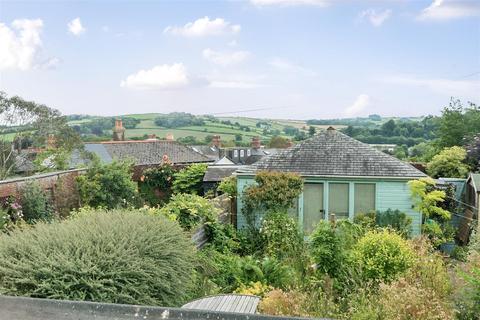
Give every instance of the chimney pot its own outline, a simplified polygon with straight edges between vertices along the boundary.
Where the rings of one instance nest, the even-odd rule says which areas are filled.
[[[167,133],[166,138],[167,141],[174,141],[174,135],[171,133]]]

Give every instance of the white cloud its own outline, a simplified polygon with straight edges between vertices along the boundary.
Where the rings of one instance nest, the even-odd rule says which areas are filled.
[[[68,26],[68,31],[73,34],[73,35],[78,36],[84,33],[85,33],[86,29],[83,26],[81,22],[80,18],[77,17],[69,22],[67,26]]]
[[[286,72],[291,72],[298,73],[309,76],[316,76],[316,73],[313,71],[305,68],[301,66],[295,64],[285,59],[280,58],[278,57],[274,57],[269,63],[271,66],[279,70]]]
[[[269,6],[283,6],[281,7],[294,6],[307,5],[325,7],[323,6],[327,6],[333,1],[329,0],[250,0],[250,2],[254,5],[258,7]]]
[[[370,97],[366,94],[360,94],[356,99],[352,105],[348,107],[344,110],[344,115],[349,117],[358,115],[360,113],[368,106],[370,105]]]
[[[164,33],[184,36],[191,37],[214,36],[228,34],[233,34],[238,33],[241,29],[241,25],[232,25],[230,22],[226,21],[222,18],[218,18],[210,20],[209,16],[205,16],[205,17],[197,19],[196,21],[187,23],[183,27],[173,26],[169,26],[165,28]]]
[[[223,52],[215,51],[209,48],[203,50],[202,54],[205,59],[213,63],[224,66],[232,65],[240,63],[246,60],[250,55],[249,51],[245,51]]]
[[[392,11],[393,10],[388,9],[381,11],[377,11],[374,9],[369,9],[362,11],[359,15],[359,19],[367,19],[373,26],[378,27],[382,25],[385,21],[391,17]]]
[[[41,37],[41,33],[43,26],[43,21],[39,19],[30,20],[28,19],[13,20],[11,29],[5,24],[0,22],[0,70],[11,69],[28,70],[34,68],[50,68],[55,66],[59,60],[58,58],[42,58],[43,47]]]
[[[475,0],[434,0],[431,5],[424,9],[422,11],[418,17],[419,20],[448,20],[458,18],[476,16],[480,16],[480,2]]]
[[[462,96],[472,98],[480,99],[480,80],[453,80],[441,78],[424,78],[408,75],[398,75],[384,78],[383,81],[389,83],[425,88],[433,92],[450,96]]]
[[[141,70],[136,73],[130,75],[120,83],[121,87],[140,89],[176,89],[186,87],[192,82],[188,74],[185,66],[181,63],[175,63],[171,65],[166,64],[162,65],[158,65],[148,70]]]

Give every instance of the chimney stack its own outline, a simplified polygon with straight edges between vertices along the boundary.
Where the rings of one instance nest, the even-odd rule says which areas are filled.
[[[220,148],[221,146],[221,139],[220,135],[214,135],[212,139],[212,143],[216,148]]]
[[[115,126],[113,130],[113,140],[116,141],[124,141],[125,139],[125,128],[124,128],[122,123],[122,119],[116,119],[115,122]]]
[[[285,147],[289,148],[293,146],[293,142],[289,139],[287,139],[287,146]]]
[[[174,137],[172,133],[167,133],[166,138],[167,141],[174,141]]]
[[[254,136],[256,137],[252,137],[251,143],[251,147],[255,149],[260,149],[261,147],[261,141],[259,136]]]

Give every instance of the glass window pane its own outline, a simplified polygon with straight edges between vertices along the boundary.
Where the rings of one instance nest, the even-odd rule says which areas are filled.
[[[307,235],[311,233],[319,222],[324,219],[323,202],[323,184],[304,184],[304,193],[303,197],[304,201],[303,212],[303,222],[304,234]]]
[[[336,219],[348,219],[349,215],[349,183],[329,183],[329,214],[335,214]]]
[[[356,183],[354,189],[354,214],[363,213],[367,213],[371,211],[375,210],[375,184],[370,184]]]

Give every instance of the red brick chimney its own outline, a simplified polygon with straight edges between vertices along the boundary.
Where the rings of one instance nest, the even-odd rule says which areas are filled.
[[[287,139],[287,146],[285,147],[289,148],[293,146],[293,142],[289,139]]]
[[[124,128],[122,123],[122,119],[116,119],[115,122],[115,126],[113,130],[113,140],[116,141],[124,141],[125,139],[125,128]]]
[[[147,136],[147,140],[157,140],[156,134],[148,134]]]
[[[261,141],[259,136],[254,136],[256,137],[252,137],[251,143],[251,147],[255,149],[260,149],[261,147]]]
[[[214,135],[212,138],[212,142],[213,146],[217,147],[218,148],[222,147],[221,146],[221,139],[220,135]]]
[[[167,141],[174,141],[174,135],[171,133],[167,133],[166,138]]]

